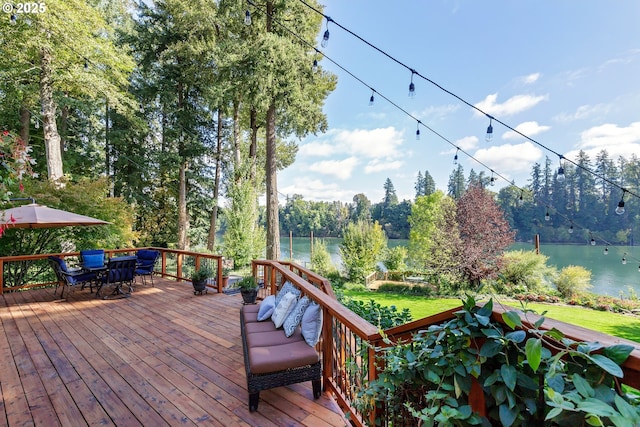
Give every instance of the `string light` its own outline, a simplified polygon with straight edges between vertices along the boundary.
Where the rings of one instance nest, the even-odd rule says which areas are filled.
[[[546,222],[550,221],[550,216],[548,208],[548,206],[545,214],[545,221],[548,221]]]
[[[460,149],[458,148],[457,148],[454,158],[454,165],[457,165],[458,161],[458,153]]]
[[[415,71],[413,70],[411,70],[412,74],[411,75],[411,79],[409,87],[409,91],[408,96],[411,98],[415,97],[415,85],[413,81],[413,77],[415,73]]]
[[[252,24],[252,20],[250,11],[248,9],[245,11],[244,24],[248,26],[249,26]]]
[[[571,234],[575,231],[574,230],[573,222],[571,222],[571,224],[568,230],[568,233]]]
[[[490,119],[490,123],[487,129],[485,139],[488,143],[492,142],[493,138],[493,129],[492,122],[493,118],[492,116],[488,116]]]
[[[314,59],[312,67],[312,72],[315,73],[318,71],[318,60],[316,59]]]
[[[323,35],[322,41],[321,42],[321,46],[325,49],[328,45],[330,34],[328,27],[329,22],[332,22],[332,19],[330,17],[326,16],[326,29]]]
[[[623,191],[621,199],[618,204],[615,210],[615,213],[618,215],[623,215],[625,212],[625,206],[624,197],[627,190],[623,188]]]
[[[420,140],[420,128],[419,130],[420,121],[417,122],[416,136],[416,140]]]
[[[590,233],[591,238],[590,240],[590,244],[591,246],[595,246],[596,244],[596,242],[592,234]]]
[[[565,182],[566,178],[564,171],[564,169],[562,163],[563,156],[559,154],[559,167],[557,172],[557,176],[556,178],[557,182],[561,184]]]
[[[375,92],[372,88],[372,92],[369,100],[369,106],[373,106],[374,104],[375,99],[374,98],[374,94]]]
[[[522,206],[524,204],[523,193],[524,195],[524,190],[521,190],[518,202],[518,206]]]
[[[609,246],[605,247],[604,251],[604,255],[608,255],[609,253],[608,247]]]
[[[625,265],[627,264],[627,260],[626,257],[627,253],[625,252],[622,258],[622,264]]]
[[[494,176],[494,172],[492,169],[491,172],[490,185],[493,186],[495,185],[495,180],[496,180]]]

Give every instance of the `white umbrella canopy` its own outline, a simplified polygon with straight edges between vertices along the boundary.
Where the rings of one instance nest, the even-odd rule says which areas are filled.
[[[7,227],[24,228],[46,228],[70,226],[86,226],[105,225],[111,223],[99,219],[49,207],[33,203],[5,210],[0,212],[0,219]]]

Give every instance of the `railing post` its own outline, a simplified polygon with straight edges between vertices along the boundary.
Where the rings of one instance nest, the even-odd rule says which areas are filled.
[[[329,380],[332,376],[333,356],[333,349],[334,343],[332,330],[333,328],[333,317],[327,309],[321,306],[323,313],[323,318],[322,347],[323,369],[323,379],[322,383],[323,387],[323,391],[326,391],[326,386]]]
[[[178,252],[176,257],[177,265],[176,274],[177,278],[176,278],[178,282],[179,282],[183,281],[182,274],[183,254],[182,252]]]
[[[215,260],[217,260],[217,265],[216,280],[218,294],[222,292],[222,287],[223,267],[223,257],[219,257]]]

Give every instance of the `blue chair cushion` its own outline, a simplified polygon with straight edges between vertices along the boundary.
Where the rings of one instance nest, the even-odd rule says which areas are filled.
[[[83,258],[83,265],[86,267],[93,268],[100,267],[104,265],[104,255],[100,254],[95,254],[91,255],[84,255]]]

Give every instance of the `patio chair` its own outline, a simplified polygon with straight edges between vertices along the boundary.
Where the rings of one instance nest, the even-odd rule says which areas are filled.
[[[94,268],[103,266],[105,263],[105,251],[102,249],[89,249],[85,250],[81,250],[79,255],[81,265],[85,267]]]
[[[54,296],[57,292],[58,286],[62,286],[61,299],[64,294],[64,286],[73,287],[80,284],[82,288],[89,283],[91,293],[93,291],[92,287],[97,277],[96,272],[89,272],[81,270],[69,270],[65,262],[61,257],[49,256],[48,259],[56,275],[57,281],[56,288],[54,292]]]
[[[135,275],[141,277],[143,285],[146,286],[146,277],[150,276],[151,286],[154,287],[153,278],[155,265],[160,254],[160,252],[156,250],[141,249],[136,252],[137,263],[135,271]]]
[[[100,296],[101,289],[105,286],[115,285],[113,292],[110,296],[123,296],[127,297],[133,290],[133,283],[135,279],[136,257],[134,256],[123,256],[109,259],[105,273],[101,276],[100,284],[96,292],[96,296]],[[128,285],[128,293],[123,291],[121,287],[125,285]],[[104,297],[108,298],[109,296]]]

